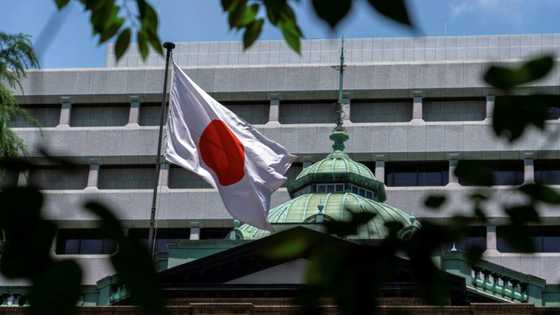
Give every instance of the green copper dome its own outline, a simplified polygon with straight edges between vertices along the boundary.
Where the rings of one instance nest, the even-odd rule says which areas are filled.
[[[348,210],[355,212],[370,212],[378,214],[369,223],[361,228],[357,235],[350,237],[356,239],[381,239],[387,236],[387,230],[384,224],[387,222],[396,221],[403,224],[404,228],[399,233],[402,238],[406,238],[417,229],[421,226],[414,216],[404,211],[381,202],[366,198],[353,193],[312,193],[302,195],[284,203],[270,210],[268,217],[270,223],[274,226],[280,224],[302,224],[318,214],[322,214],[328,219],[343,220],[350,220],[350,214]],[[270,234],[270,232],[259,229],[246,224],[238,228],[242,234],[244,239],[255,239],[264,237]]]
[[[349,138],[344,130],[335,130],[330,137],[334,141],[333,150],[327,157],[307,167],[292,181],[288,182],[288,190],[292,198],[305,193],[346,192],[351,192],[383,202],[386,198],[384,184],[377,180],[371,170],[363,164],[352,160],[344,151],[344,142]],[[335,183],[345,184],[343,190],[337,190],[329,191],[331,185],[324,185]]]
[[[385,223],[395,221],[401,223],[403,227],[398,233],[401,238],[406,239],[421,226],[412,214],[384,203],[386,197],[383,183],[377,180],[369,168],[362,164],[351,159],[344,151],[344,142],[349,138],[342,126],[338,126],[329,137],[334,141],[333,150],[326,158],[307,167],[292,181],[288,183],[288,190],[292,199],[270,210],[268,216],[268,220],[272,225],[274,229],[280,229],[284,226],[303,224],[318,224],[327,220],[338,220],[343,221],[350,220],[351,212],[369,212],[377,214],[374,218],[360,229],[358,234],[350,237],[357,239],[381,239],[386,237],[388,232]],[[235,229],[243,239],[254,239],[268,236],[270,232],[258,229],[252,226],[245,224]]]

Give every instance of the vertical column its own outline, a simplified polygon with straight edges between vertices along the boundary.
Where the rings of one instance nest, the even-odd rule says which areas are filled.
[[[88,176],[87,189],[97,189],[99,174],[100,165],[97,163],[92,163],[94,164],[90,164]]]
[[[450,154],[449,157],[449,165],[448,184],[453,185],[458,185],[459,183],[458,179],[455,174],[455,172],[458,162],[458,158],[459,158],[458,154]]]
[[[200,238],[200,227],[194,227],[194,226],[190,228],[190,232],[189,239],[192,240],[199,240]]]
[[[279,123],[279,112],[280,100],[278,95],[271,95],[269,109],[269,120],[266,124],[274,125],[278,125]]]
[[[383,160],[376,160],[375,163],[375,176],[380,182],[385,183],[385,161]]]
[[[130,98],[130,102],[129,119],[128,126],[138,126],[139,124],[139,120],[140,102],[140,98],[137,96],[131,96]]]
[[[533,155],[531,154],[526,154],[525,158],[524,159],[524,183],[533,183],[535,178],[534,166],[534,162]]]
[[[486,244],[487,246],[486,253],[491,253],[496,254],[497,252],[497,239],[496,226],[494,225],[488,225],[486,228]]]
[[[351,123],[350,117],[351,113],[351,101],[349,97],[344,97],[342,101],[343,121],[344,124],[347,125]]]
[[[169,164],[166,162],[162,162],[161,169],[160,167],[159,181],[158,186],[162,187],[166,187],[168,186],[169,168]]]
[[[413,110],[412,115],[413,113],[412,122],[415,123],[423,123],[423,97],[419,95],[414,95],[413,100]]]
[[[486,120],[490,120],[492,119],[495,101],[495,97],[493,96],[487,96],[486,99]]]
[[[61,97],[61,110],[59,123],[58,127],[69,127],[70,125],[71,111],[72,104],[71,103],[71,99],[72,98],[64,96],[66,97]]]
[[[23,170],[19,172],[17,178],[17,186],[26,186],[29,182],[29,177],[30,175],[29,170]]]

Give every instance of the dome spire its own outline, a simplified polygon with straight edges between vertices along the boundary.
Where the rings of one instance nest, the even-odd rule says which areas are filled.
[[[337,121],[336,126],[333,131],[329,137],[334,143],[332,147],[334,152],[339,151],[344,151],[345,147],[344,142],[348,140],[349,137],[343,125],[344,112],[343,109],[343,102],[344,70],[345,67],[344,62],[344,39],[342,36],[341,40],[340,63],[338,67],[339,77],[338,75],[339,83],[338,89],[337,112]]]

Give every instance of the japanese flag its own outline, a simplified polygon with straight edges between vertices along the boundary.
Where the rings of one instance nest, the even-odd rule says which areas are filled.
[[[241,119],[206,93],[185,74],[175,63],[170,90],[170,106],[167,124],[167,139],[165,156],[168,161],[196,173],[217,189],[227,210],[236,219],[262,229],[272,229],[266,218],[270,203],[270,196],[286,179],[285,174],[295,157],[289,154],[285,148],[262,135],[252,126]]]

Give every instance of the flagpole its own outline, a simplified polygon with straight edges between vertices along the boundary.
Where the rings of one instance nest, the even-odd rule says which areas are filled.
[[[171,42],[166,42],[162,45],[166,50],[166,58],[163,87],[161,99],[159,132],[158,137],[158,141],[156,157],[156,163],[155,180],[153,190],[149,232],[148,243],[152,257],[155,256],[156,232],[155,228],[156,214],[156,206],[159,181],[159,176],[161,168],[161,151],[162,143],[163,127],[167,110],[167,101],[166,103],[169,64],[174,47],[175,49],[175,44]]]

